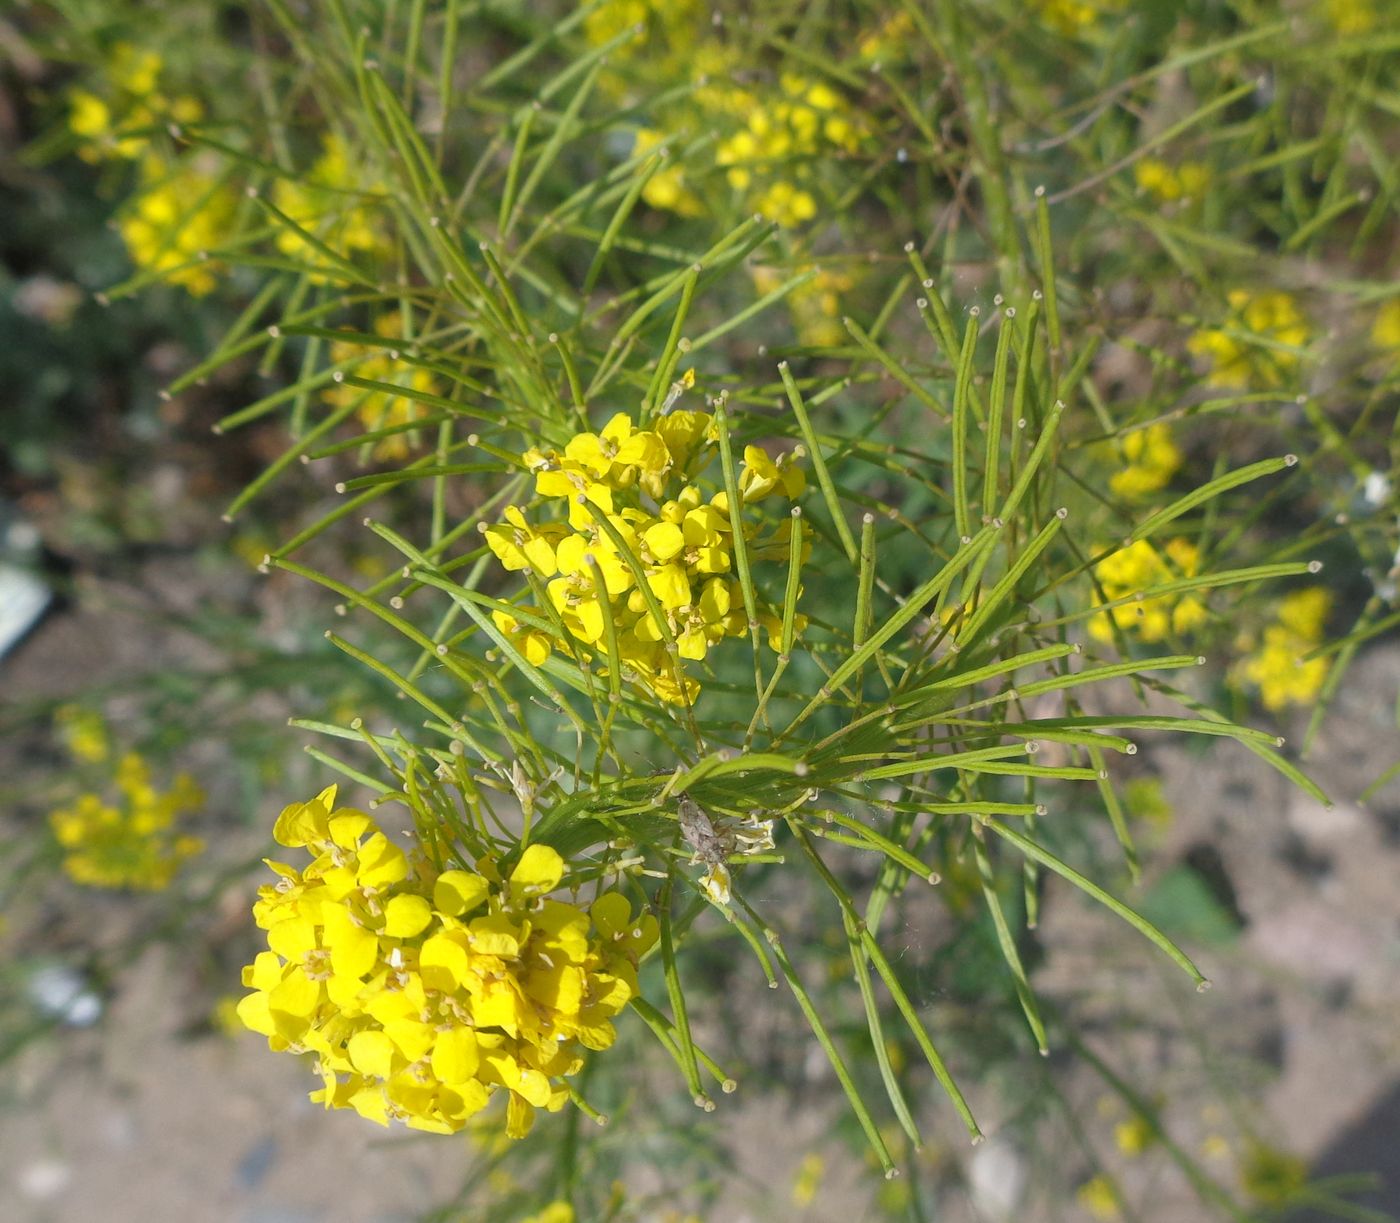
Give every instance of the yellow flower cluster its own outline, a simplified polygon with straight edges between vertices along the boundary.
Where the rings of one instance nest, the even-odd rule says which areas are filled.
[[[713,158],[746,208],[790,228],[814,219],[819,205],[813,189],[817,169],[837,154],[855,152],[863,141],[863,130],[843,97],[829,85],[796,72],[783,72],[774,88],[734,82],[738,52],[709,34],[708,9],[693,0],[610,0],[589,10],[583,22],[585,37],[596,47],[635,27],[640,35],[622,45],[616,57],[668,89],[685,80],[692,88],[638,131],[633,153],[639,156],[675,142],[685,131],[725,131]],[[685,216],[703,216],[711,207],[694,180],[700,168],[669,164],[654,172],[641,196],[651,207]],[[605,87],[618,95],[626,91],[626,78],[610,71],[604,78]],[[908,26],[907,19],[881,27],[886,44]]]
[[[133,262],[139,267],[164,274],[165,279],[186,289],[195,296],[205,296],[218,286],[217,266],[206,255],[228,237],[238,200],[229,184],[198,158],[172,164],[153,154],[141,162],[142,189],[129,203],[117,226]]]
[[[1202,162],[1186,161],[1174,167],[1156,158],[1142,158],[1134,166],[1134,175],[1138,188],[1162,203],[1173,203],[1184,199],[1199,200],[1209,182],[1209,170]]]
[[[786,228],[814,219],[818,203],[806,185],[814,165],[838,152],[856,152],[862,140],[861,130],[841,96],[830,86],[795,72],[782,73],[777,94],[770,98],[755,98],[745,108],[746,126],[719,144],[715,163],[725,168],[729,185],[744,194],[750,208]]]
[[[583,20],[584,35],[591,46],[599,46],[628,31],[639,31],[641,35],[624,42],[614,53],[614,57],[622,61],[644,59],[661,75],[672,81],[693,76],[689,60],[696,50],[700,23],[706,17],[698,0],[603,0],[590,8]],[[612,93],[621,92],[626,82],[617,74],[604,74],[603,83]]]
[[[429,413],[424,404],[404,396],[335,382],[324,394],[325,401],[336,406],[357,405],[356,415],[367,431],[408,426]],[[420,366],[402,363],[389,348],[366,349],[360,345],[342,341],[333,341],[330,354],[333,365],[360,358],[351,371],[358,377],[399,386],[413,392],[435,395],[438,388],[430,372]],[[413,435],[409,430],[390,434],[376,442],[372,456],[378,460],[403,460],[412,453]],[[401,319],[396,313],[379,316],[374,323],[374,333],[387,339],[402,338]]]
[[[1162,422],[1129,433],[1122,438],[1119,451],[1124,465],[1110,476],[1110,488],[1115,495],[1128,500],[1140,499],[1166,486],[1182,464],[1183,456],[1173,440],[1169,426]]]
[[[1140,595],[1145,589],[1197,574],[1200,553],[1192,542],[1178,536],[1168,542],[1161,553],[1143,539],[1110,555],[1094,567],[1094,573],[1104,597],[1095,592],[1094,605]],[[1093,615],[1088,624],[1090,635],[1105,644],[1114,640],[1114,629],[1136,633],[1146,644],[1186,635],[1206,621],[1208,611],[1195,595],[1187,593],[1140,597]]]
[[[1121,9],[1126,0],[1034,0],[1035,7],[1043,23],[1063,34],[1071,36],[1094,27],[1105,13]]]
[[[1321,587],[1308,587],[1289,594],[1278,604],[1274,621],[1263,628],[1262,640],[1255,642],[1247,636],[1239,643],[1242,649],[1250,651],[1237,668],[1238,679],[1257,690],[1266,709],[1277,712],[1291,705],[1308,705],[1315,699],[1325,680],[1329,667],[1329,659],[1321,658],[1303,662],[1300,657],[1321,645],[1332,602],[1330,593]]]
[[[835,347],[846,341],[847,333],[841,322],[842,313],[840,295],[855,287],[855,279],[851,274],[823,268],[811,279],[789,293],[786,300],[800,341],[809,347]],[[785,273],[771,267],[757,266],[751,272],[755,288],[759,294],[766,294],[778,288],[785,278]]]
[[[1299,354],[1296,350],[1307,343],[1312,331],[1292,295],[1277,291],[1254,293],[1244,290],[1233,290],[1227,295],[1232,317],[1226,327],[1198,330],[1188,340],[1188,350],[1210,361],[1212,381],[1221,386],[1243,389],[1252,385],[1277,386],[1298,364]]]
[[[682,410],[658,417],[651,429],[638,430],[629,416],[618,412],[599,433],[580,433],[561,452],[529,449],[522,458],[535,476],[538,496],[567,501],[567,521],[532,525],[517,506],[507,509],[504,522],[483,529],[488,545],[507,570],[530,570],[545,583],[552,610],[572,642],[498,612],[493,614],[498,628],[514,637],[528,661],[541,664],[553,648],[603,650],[611,624],[620,659],[648,690],[667,703],[689,704],[699,686],[671,665],[665,648],[668,638],[675,640],[681,659],[699,661],[723,638],[747,633],[739,584],[731,577],[734,518],[724,490],[706,497],[690,475],[709,458],[711,419],[708,413]],[[804,487],[804,474],[793,462],[799,451],[772,460],[760,446],[746,446],[738,486],[745,505],[776,493],[795,499]],[[658,623],[627,559],[629,552],[665,620]],[[783,545],[782,528],[767,550],[757,546],[751,554],[762,558]],[[763,618],[771,638],[780,618],[766,611]],[[745,540],[756,537],[757,525],[745,524]]]
[[[581,1048],[606,1050],[616,1039],[611,1021],[637,993],[636,963],[657,937],[657,921],[648,914],[634,920],[628,900],[617,891],[601,895],[588,909],[549,897],[564,877],[564,860],[550,847],[532,844],[504,877],[492,858],[481,858],[472,869],[435,870],[423,860],[411,860],[362,811],[336,807],[334,785],[308,802],[290,805],[278,817],[273,835],[282,846],[306,849],[314,860],[302,869],[269,861],[278,882],[261,888],[253,913],[269,944],[242,973],[248,993],[237,1008],[244,1025],[268,1037],[271,1049],[314,1053],[324,1086],[310,1097],[330,1108],[350,1108],[383,1126],[396,1119],[417,1130],[456,1133],[500,1091],[507,1092],[506,1132],[521,1138],[531,1129],[536,1109],[560,1110],[570,1095],[564,1080],[582,1066]]]
[[[322,153],[303,179],[279,178],[273,187],[272,200],[275,206],[299,226],[342,255],[364,253],[377,258],[387,253],[388,243],[374,206],[366,197],[383,191],[381,184],[367,178],[364,164],[354,161],[351,149],[339,135],[330,131],[323,138]],[[297,231],[282,225],[276,236],[276,246],[285,256],[323,264],[326,258]]]
[[[861,36],[857,44],[857,50],[861,59],[874,63],[883,62],[899,58],[907,53],[910,38],[916,33],[913,19],[907,11],[901,11],[887,17],[876,27]]]
[[[69,129],[82,140],[76,152],[85,160],[94,163],[114,158],[134,160],[143,156],[149,144],[149,131],[170,123],[185,124],[198,122],[205,114],[199,99],[186,95],[170,97],[158,90],[165,63],[159,54],[123,43],[115,45],[101,75],[106,77],[101,95],[82,88],[69,91]]]
[[[139,755],[129,752],[118,761],[113,779],[122,799],[115,805],[106,803],[98,793],[85,793],[70,805],[51,812],[50,825],[64,852],[63,869],[75,882],[92,887],[156,891],[167,887],[182,864],[203,849],[202,839],[176,832],[175,824],[183,814],[200,808],[205,798],[194,780],[184,773],[176,776],[169,791],[162,793],[152,785],[149,767]]]

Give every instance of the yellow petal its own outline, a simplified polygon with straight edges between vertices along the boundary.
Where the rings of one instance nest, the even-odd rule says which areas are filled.
[[[391,898],[386,905],[384,935],[395,938],[411,938],[420,933],[432,921],[432,908],[425,897],[412,894],[403,894]]]
[[[513,897],[519,897],[528,893],[543,894],[557,887],[564,874],[564,862],[558,852],[550,846],[536,843],[525,850],[510,877],[510,890]]]
[[[408,872],[408,866],[405,854],[381,833],[377,833],[365,843],[358,855],[357,881],[362,887],[381,888],[406,879]]]
[[[675,610],[689,604],[691,600],[689,583],[684,568],[675,564],[669,564],[648,575],[648,585],[662,607],[668,610]]]
[[[663,521],[655,524],[642,533],[642,537],[654,557],[661,563],[669,562],[682,551],[686,542],[684,532],[675,524]]]
[[[450,870],[442,873],[434,884],[433,893],[433,907],[447,916],[458,916],[473,909],[484,900],[488,892],[488,883],[482,876],[461,870]]]
[[[522,931],[502,915],[493,915],[474,919],[468,926],[472,951],[476,954],[511,959],[518,957]]]
[[[347,1052],[352,1064],[360,1073],[382,1079],[388,1078],[392,1073],[396,1050],[392,1041],[382,1030],[371,1029],[353,1034],[347,1043]]]
[[[256,992],[241,999],[236,1008],[238,1017],[245,1027],[253,1031],[269,1037],[275,1035],[277,1028],[270,1011],[268,994],[261,992]]]
[[[604,938],[611,939],[626,932],[631,919],[631,905],[622,893],[613,891],[603,894],[591,906],[590,913],[595,927]]]
[[[474,1031],[464,1027],[455,1027],[439,1034],[433,1048],[431,1064],[434,1075],[443,1083],[457,1084],[465,1082],[474,1076],[479,1064],[479,1049]]]
[[[506,1131],[509,1138],[520,1139],[528,1135],[533,1125],[535,1109],[520,1096],[511,1092],[507,1110],[507,1122]]]
[[[329,814],[335,799],[338,786],[332,785],[323,790],[315,799],[302,803],[289,805],[281,812],[274,826],[274,838],[278,843],[290,847],[301,847],[326,838]]]
[[[458,940],[460,936],[454,933],[435,934],[425,941],[421,950],[419,963],[425,985],[429,988],[448,992],[458,989],[469,977],[469,961],[466,949]]]

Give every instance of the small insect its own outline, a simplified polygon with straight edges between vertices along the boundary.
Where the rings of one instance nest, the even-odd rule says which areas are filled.
[[[695,382],[695,376],[693,368],[686,370],[680,379],[672,383],[658,413],[663,416],[669,413],[685,391],[693,387]]]
[[[709,815],[684,792],[680,797],[677,813],[682,838],[693,851],[692,864],[703,864],[708,868],[699,883],[713,903],[724,904],[729,901],[731,880],[726,861],[735,848],[734,836],[726,831],[717,830]]]
[[[730,899],[731,879],[727,864],[732,855],[759,852],[773,848],[772,821],[754,817],[735,827],[717,823],[687,794],[681,793],[677,813],[682,839],[693,851],[692,864],[703,864],[708,868],[700,880],[702,888],[713,903],[724,904]]]

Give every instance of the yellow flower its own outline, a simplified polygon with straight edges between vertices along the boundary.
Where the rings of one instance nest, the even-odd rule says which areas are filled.
[[[756,212],[784,227],[795,227],[813,218],[817,211],[816,201],[810,193],[785,180],[777,180],[756,196],[753,205]]]
[[[114,48],[109,70],[112,82],[119,89],[136,97],[144,97],[155,91],[164,66],[162,57],[154,51],[138,49],[127,43],[119,43]]]
[[[1095,566],[1095,576],[1103,591],[1104,599],[1095,594],[1095,604],[1129,598],[1155,586],[1196,574],[1199,563],[1199,550],[1187,540],[1178,537],[1170,540],[1161,554],[1143,539],[1113,553]],[[1207,620],[1206,608],[1193,594],[1166,595],[1137,599],[1109,608],[1089,619],[1088,629],[1091,636],[1107,644],[1114,639],[1113,627],[1126,632],[1136,632],[1144,642],[1153,643],[1172,637],[1186,636]]]
[[[110,751],[108,730],[105,720],[99,712],[70,704],[60,707],[55,714],[55,721],[68,751],[76,760],[90,764],[99,763],[107,759]]]
[[[1114,494],[1128,500],[1140,499],[1166,486],[1181,465],[1183,457],[1173,440],[1169,426],[1160,423],[1126,434],[1121,441],[1121,455],[1125,465],[1110,476],[1110,488]]]
[[[381,460],[401,460],[411,455],[415,433],[406,427],[428,414],[429,410],[424,404],[407,396],[334,382],[323,396],[327,402],[336,405],[358,404],[356,415],[367,431],[396,429],[374,445],[373,458]],[[403,362],[396,351],[388,347],[367,349],[351,342],[335,341],[331,345],[330,360],[336,364],[360,358],[350,371],[359,378],[396,385],[416,394],[437,394],[438,388],[432,374],[423,367]],[[374,332],[385,339],[402,338],[402,320],[396,312],[375,319]]]
[[[847,334],[841,322],[841,295],[855,287],[855,277],[823,267],[814,277],[791,291],[786,298],[801,343],[813,347],[834,347],[845,342]],[[785,277],[777,268],[759,267],[751,272],[755,287],[760,294],[766,294],[778,288]]]
[[[1371,332],[1371,340],[1377,347],[1395,353],[1400,353],[1400,296],[1386,302],[1377,313]]]
[[[1115,1127],[1114,1135],[1116,1144],[1121,1152],[1130,1156],[1140,1155],[1156,1141],[1157,1132],[1144,1116],[1135,1116],[1129,1120],[1119,1122]]]
[[[1326,17],[1337,33],[1345,36],[1366,34],[1374,28],[1376,23],[1376,15],[1373,0],[1324,0],[1324,9]]]
[[[815,1200],[820,1189],[825,1171],[825,1163],[821,1156],[815,1153],[807,1153],[802,1161],[792,1189],[792,1198],[794,1205],[803,1208],[810,1206]]]
[[[652,174],[642,192],[642,198],[651,207],[659,210],[670,211],[682,216],[702,216],[706,210],[699,196],[687,186],[683,167],[673,162],[664,163]],[[642,156],[666,145],[667,139],[664,133],[654,129],[645,128],[638,130],[633,151],[634,156]]]
[[[210,261],[206,254],[229,238],[237,201],[227,182],[204,167],[198,159],[170,165],[151,155],[142,162],[143,190],[129,203],[127,211],[117,225],[133,262],[139,267],[164,274],[165,279],[186,289],[195,296],[205,296],[217,287],[219,265]]]
[[[161,793],[151,783],[149,768],[140,756],[129,752],[117,762],[113,780],[121,797],[115,805],[105,802],[97,793],[84,793],[74,803],[51,812],[48,823],[64,852],[63,869],[76,883],[91,887],[155,891],[167,888],[181,865],[204,848],[201,839],[176,832],[175,825],[184,814],[200,808],[205,798],[191,777],[178,773],[168,791]]]
[[[907,52],[910,37],[914,32],[914,21],[907,11],[900,11],[886,18],[874,29],[861,36],[857,43],[857,50],[861,59],[868,61],[883,61],[902,56]]]
[[[521,1220],[521,1223],[575,1223],[575,1213],[571,1204],[562,1200],[558,1200],[549,1204],[539,1212]]]
[[[501,610],[492,614],[497,626],[537,666],[556,648],[572,654],[601,652],[611,622],[624,678],[635,681],[665,703],[691,703],[699,689],[693,680],[679,673],[667,650],[674,639],[680,659],[700,662],[721,639],[747,635],[740,588],[733,578],[733,527],[727,498],[721,490],[705,501],[699,484],[683,482],[713,439],[709,414],[682,409],[659,418],[654,429],[640,431],[625,413],[616,413],[598,433],[583,432],[570,439],[562,452],[527,449],[522,461],[536,476],[536,492],[545,499],[566,498],[568,523],[531,524],[519,507],[508,507],[501,522],[481,528],[489,547],[507,570],[531,570],[545,579],[548,600],[567,633],[562,640]],[[747,446],[738,482],[746,504],[778,492],[792,499],[804,486],[799,449],[772,461],[760,446]],[[789,520],[766,541],[757,539],[758,523],[743,524],[754,560],[785,553],[791,537]],[[776,619],[765,606],[760,622]]]
[[[745,194],[746,206],[785,227],[795,227],[817,216],[817,200],[807,185],[813,166],[835,153],[856,152],[865,140],[864,130],[843,97],[829,85],[792,72],[782,74],[776,94],[751,98],[735,110],[746,114],[746,124],[719,143],[715,155],[716,165],[725,169],[728,182],[735,191]]]
[[[1254,385],[1270,387],[1279,385],[1298,364],[1301,348],[1311,337],[1311,329],[1291,295],[1283,292],[1250,293],[1244,290],[1233,290],[1227,296],[1231,313],[1227,327],[1197,330],[1188,340],[1188,351],[1209,360],[1211,381],[1223,387],[1244,389]]]
[[[1330,665],[1330,659],[1318,658],[1303,662],[1301,657],[1321,645],[1332,599],[1329,592],[1319,586],[1294,591],[1282,600],[1276,609],[1274,622],[1264,626],[1261,641],[1256,643],[1246,636],[1239,644],[1249,651],[1236,668],[1236,678],[1259,691],[1261,701],[1267,710],[1277,712],[1291,705],[1309,705],[1315,700],[1325,681]]]
[[[1105,12],[1116,11],[1123,6],[1124,0],[1033,0],[1044,23],[1063,34],[1072,36],[1094,27]]]
[[[779,490],[790,500],[799,496],[805,486],[805,476],[801,468],[792,463],[790,453],[782,455],[775,463],[759,446],[745,446],[744,462],[738,482],[743,502],[760,500]]]
[[[1120,1212],[1117,1195],[1111,1181],[1102,1173],[1081,1184],[1076,1193],[1076,1200],[1092,1218],[1107,1223],[1120,1217]]]
[[[1135,181],[1141,190],[1163,203],[1172,203],[1185,199],[1199,199],[1209,181],[1209,171],[1204,164],[1190,161],[1182,163],[1175,168],[1163,161],[1153,158],[1142,158],[1135,164],[1134,171]]]
[[[390,247],[370,196],[384,192],[384,187],[359,161],[342,137],[332,132],[324,135],[321,155],[303,181],[279,177],[273,188],[272,196],[275,206],[305,230],[343,255],[365,253],[376,259],[386,257]],[[283,254],[315,264],[324,263],[324,256],[295,230],[281,225],[274,241]]]
[[[548,896],[564,879],[564,862],[552,847],[531,845],[503,880],[495,862],[483,858],[471,869],[436,871],[423,860],[407,858],[362,811],[336,807],[334,785],[309,802],[290,805],[278,818],[273,834],[281,845],[306,849],[313,861],[302,869],[269,861],[278,881],[261,889],[253,914],[269,945],[242,973],[248,993],[237,1008],[244,1025],[268,1037],[271,1049],[314,1052],[323,1086],[311,1096],[329,1108],[351,1108],[382,1126],[395,1120],[431,1132],[457,1132],[501,1090],[507,1093],[506,1134],[518,1138],[529,1131],[537,1108],[557,1111],[569,1098],[563,1079],[582,1068],[582,1049],[606,1050],[616,1037],[610,1020],[637,994],[637,961],[657,938],[656,920],[648,914],[634,920],[628,900],[616,892],[602,895],[589,910]]]

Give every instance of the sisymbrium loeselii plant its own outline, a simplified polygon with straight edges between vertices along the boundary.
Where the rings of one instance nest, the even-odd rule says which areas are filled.
[[[1356,247],[1395,225],[1371,200],[1394,194],[1368,90],[1341,80],[1372,6],[1315,5],[1299,18],[1333,30],[1342,52],[1313,62],[1233,3],[1190,23],[1129,0],[794,10],[616,0],[549,6],[268,2],[250,7],[271,103],[263,120],[211,121],[218,108],[172,89],[161,57],[110,41],[102,73],[69,94],[67,124],[82,161],[127,167],[116,227],[137,270],[114,299],[160,279],[195,297],[238,299],[239,312],[169,394],[254,363],[272,381],[216,423],[281,448],[226,508],[234,521],[280,497],[292,520],[260,566],[324,589],[336,616],[326,637],[379,691],[363,708],[296,720],[324,777],[269,824],[278,850],[252,904],[259,935],[236,1014],[276,1051],[306,1054],[313,1100],[384,1125],[562,1145],[530,1208],[602,1218],[602,1186],[581,1184],[579,1117],[636,1125],[622,1088],[643,1038],[674,1065],[677,1093],[708,1111],[741,1084],[742,1041],[708,1047],[731,1000],[706,974],[704,948],[722,938],[745,954],[726,970],[782,988],[880,1169],[913,1171],[933,1129],[981,1137],[986,1032],[1006,1033],[1007,1058],[1069,1050],[1129,1104],[1119,1149],[1140,1156],[1164,1138],[1152,1105],[1079,1041],[1074,1015],[1036,990],[1033,936],[1045,896],[1078,892],[1202,989],[1197,962],[1127,896],[1141,875],[1131,756],[1166,735],[1255,755],[1317,801],[1326,801],[1271,721],[1309,708],[1309,742],[1360,644],[1395,624],[1394,445],[1376,441],[1400,371],[1400,303],[1380,281],[1331,287],[1357,320],[1346,392],[1319,375],[1324,288],[1255,248],[1315,254],[1353,209]],[[928,913],[991,949],[998,976],[956,1016],[926,1005],[901,924]],[[148,886],[194,851],[166,823],[128,886]],[[64,847],[90,842],[109,811],[85,800],[52,824]],[[1098,1171],[1079,1186],[1082,1208],[1110,1219],[1125,1199]],[[1242,1218],[1231,1194],[1181,1156],[1204,1208]],[[1360,608],[1331,587],[1332,566],[1371,587]],[[840,971],[814,971],[810,947],[835,948]],[[1281,505],[1305,525],[1283,532],[1268,517]]]

